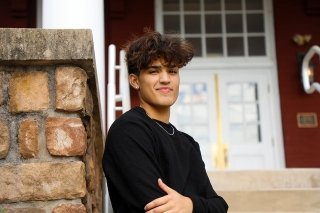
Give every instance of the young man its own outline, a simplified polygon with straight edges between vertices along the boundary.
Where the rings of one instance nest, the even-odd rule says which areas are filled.
[[[103,168],[106,175],[110,199],[115,213],[155,212],[208,213],[221,213],[227,212],[228,206],[222,197],[218,196],[211,185],[202,160],[198,143],[190,136],[178,130],[169,122],[170,114],[170,108],[177,99],[179,91],[179,69],[186,65],[193,57],[193,48],[187,41],[177,37],[162,35],[157,32],[148,32],[144,35],[128,43],[126,50],[126,57],[128,68],[130,85],[139,93],[140,106],[132,109],[122,115],[113,123],[108,132],[105,151],[103,159]]]

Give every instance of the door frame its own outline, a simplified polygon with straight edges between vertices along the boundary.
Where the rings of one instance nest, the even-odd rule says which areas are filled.
[[[274,155],[275,161],[275,168],[286,168],[285,158],[282,126],[280,102],[280,98],[278,78],[277,59],[276,61],[275,41],[273,3],[273,0],[263,0],[265,11],[266,51],[267,53],[266,57],[247,57],[235,58],[237,57],[229,58],[203,58],[195,57],[184,69],[182,73],[194,70],[198,73],[207,71],[219,73],[220,72],[231,72],[235,67],[241,69],[263,69],[268,70],[267,73],[269,80],[268,89],[270,96],[269,101],[271,122],[271,136],[275,151]],[[162,0],[154,0],[155,22],[155,29],[162,32],[162,23],[160,10],[162,6],[161,3]]]

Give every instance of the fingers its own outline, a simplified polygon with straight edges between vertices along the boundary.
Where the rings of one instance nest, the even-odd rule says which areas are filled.
[[[158,198],[154,200],[147,204],[144,208],[145,211],[148,211],[160,206],[162,206],[167,203],[167,199],[166,196],[165,196]]]
[[[193,206],[192,200],[188,197],[186,197],[180,194],[168,186],[159,178],[158,180],[158,184],[161,189],[168,194],[164,196],[156,199],[147,204],[144,209],[147,213],[161,213],[169,211],[172,212],[192,212]]]
[[[174,190],[165,184],[161,179],[160,177],[158,180],[158,184],[161,189],[168,194],[172,193]]]
[[[158,198],[152,201],[146,205],[144,209],[146,210],[144,211],[147,211],[163,205],[167,203],[168,201],[168,200],[167,196],[163,196],[163,197]],[[160,177],[158,180],[158,184],[161,189],[168,194],[173,190],[165,184],[161,179]]]

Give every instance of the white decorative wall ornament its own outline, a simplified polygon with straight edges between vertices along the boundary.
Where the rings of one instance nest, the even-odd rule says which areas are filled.
[[[309,67],[310,61],[315,54],[318,54],[320,57],[320,47],[316,45],[314,45],[309,49],[307,53],[304,57],[302,63],[302,67],[301,74],[303,86],[306,93],[310,94],[314,92],[316,89],[319,93],[320,91],[320,84],[317,82],[310,82],[309,73],[310,65]]]

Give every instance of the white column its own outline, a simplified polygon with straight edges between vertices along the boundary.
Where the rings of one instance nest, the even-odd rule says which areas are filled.
[[[55,29],[91,29],[93,34],[94,45],[96,65],[98,77],[98,87],[100,95],[101,112],[103,133],[105,135],[106,118],[105,105],[106,101],[105,90],[105,57],[104,12],[104,1],[102,0],[38,0],[38,28]]]
[[[106,109],[105,80],[105,51],[104,18],[104,0],[38,0],[37,4],[38,6],[37,17],[37,24],[39,28],[54,29],[91,29],[93,34],[93,38],[98,82],[98,88],[100,96],[100,105],[102,124],[103,138],[105,138],[106,132],[105,133],[106,121]],[[104,183],[105,191],[104,212],[112,212],[110,201],[108,198],[107,187]]]

